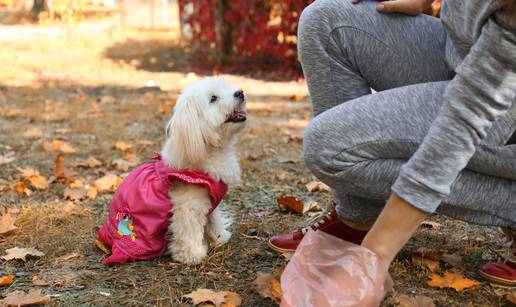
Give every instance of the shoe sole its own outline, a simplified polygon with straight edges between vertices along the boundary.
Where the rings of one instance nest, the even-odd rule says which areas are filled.
[[[480,270],[479,269],[479,274],[484,278],[497,284],[499,284],[512,287],[516,286],[516,281],[514,280],[510,280],[494,276],[486,273]]]
[[[271,243],[270,238],[268,241],[268,246],[275,251],[281,254],[288,253],[294,253],[295,251],[295,249],[286,249],[280,248],[276,246]]]

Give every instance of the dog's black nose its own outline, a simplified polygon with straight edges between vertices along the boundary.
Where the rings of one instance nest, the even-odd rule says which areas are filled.
[[[235,92],[234,95],[235,98],[239,98],[242,102],[245,98],[244,93],[242,90],[239,90]]]

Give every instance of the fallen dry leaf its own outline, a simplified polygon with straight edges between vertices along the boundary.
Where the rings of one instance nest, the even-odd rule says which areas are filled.
[[[425,228],[436,229],[436,230],[440,229],[442,225],[436,222],[428,221],[424,221],[421,223],[421,227]]]
[[[90,156],[85,160],[80,161],[74,164],[75,167],[90,168],[94,168],[100,166],[102,163],[94,157]]]
[[[24,194],[28,196],[30,196],[32,195],[32,191],[26,186],[24,182],[17,182],[15,186],[16,191],[19,193]]]
[[[17,219],[8,212],[5,214],[1,216],[3,217],[0,217],[0,235],[4,236],[10,234],[14,232],[19,228],[14,225],[15,220]]]
[[[172,109],[175,105],[176,103],[176,99],[170,99],[166,101],[160,106],[159,111],[162,114],[166,114],[170,113]]]
[[[132,147],[132,145],[131,144],[127,144],[121,141],[119,141],[115,143],[115,148],[116,148],[124,152],[127,150],[131,149]]]
[[[303,101],[307,96],[304,94],[294,94],[290,96],[289,95],[289,99],[295,101],[300,102],[298,101]]]
[[[242,300],[238,294],[233,292],[227,291],[218,291],[218,292],[208,289],[197,289],[197,290],[189,294],[182,296],[191,299],[194,305],[198,305],[202,303],[211,303],[217,307],[232,307],[241,306]]]
[[[289,196],[285,196],[287,197],[281,197],[277,199],[277,203],[281,209],[287,209],[293,211],[297,213],[303,213],[304,207],[304,203],[297,198],[295,197]]]
[[[43,279],[38,276],[34,275],[33,277],[32,275],[32,284],[38,286],[47,286],[49,285],[48,281],[47,281]]]
[[[425,257],[425,254],[420,254],[416,252],[414,252],[411,257],[412,263],[418,265],[423,266],[427,268],[432,272],[437,272],[439,271],[440,267],[439,259],[436,260],[428,257]]]
[[[80,179],[75,179],[74,181],[70,182],[68,186],[71,188],[80,188],[84,186],[84,181]]]
[[[69,254],[63,256],[56,259],[58,261],[66,261],[74,258],[78,258],[82,257],[82,255],[78,253],[74,253],[76,252]]]
[[[140,164],[140,160],[137,158],[133,156],[131,156],[126,159],[122,158],[116,159],[113,161],[113,165],[118,169],[123,171],[127,171],[131,168]]]
[[[94,240],[94,245],[100,249],[106,254],[110,254],[111,252],[110,248],[101,241],[99,240]]]
[[[314,181],[310,182],[305,185],[308,191],[311,192],[322,191],[326,191],[330,192],[331,190],[331,188],[325,184],[319,181]]]
[[[0,301],[3,305],[8,306],[23,306],[36,305],[47,304],[51,302],[50,296],[41,296],[41,288],[36,290],[31,290],[28,294],[23,291],[15,291],[7,294],[4,299]]]
[[[40,175],[36,175],[38,176],[33,176],[26,179],[31,183],[31,185],[35,188],[40,190],[44,190],[48,188],[49,186],[49,184],[48,179]]]
[[[33,169],[29,167],[25,168],[17,168],[18,170],[21,174],[23,178],[28,178],[34,176],[39,175],[39,172],[38,172]]]
[[[9,285],[13,282],[14,276],[14,274],[10,273],[12,274],[10,274],[6,276],[0,277],[0,286],[5,286]]]
[[[449,264],[453,266],[458,266],[462,264],[462,257],[458,255],[455,254],[443,253],[441,257],[441,261]]]
[[[96,180],[95,179],[94,186],[98,192],[110,191],[118,187],[118,186],[121,182],[123,180],[116,175],[112,173],[109,173],[104,176]]]
[[[13,162],[15,159],[14,152],[7,152],[6,154],[2,155],[0,155],[0,165],[5,164],[7,164]]]
[[[76,210],[76,206],[74,202],[72,201],[68,201],[62,208],[61,206],[61,211],[67,213],[68,213],[74,210],[75,208]]]
[[[40,257],[44,256],[44,253],[33,248],[23,248],[15,247],[6,250],[6,255],[2,256],[1,258],[8,261],[8,260],[19,259],[23,260],[25,261],[27,256]]]
[[[497,296],[515,305],[516,305],[516,288],[512,287],[499,285],[497,284],[491,284],[491,286]]]
[[[285,197],[281,197],[277,199],[277,203],[280,208],[284,210],[290,210],[294,212],[299,213],[305,214],[311,211],[321,211],[322,209],[319,204],[315,201],[310,201],[306,203],[303,202],[297,198],[290,196]]]
[[[282,303],[281,302],[281,296],[282,292],[281,289],[280,278],[282,271],[280,273],[274,276],[273,275],[261,272],[258,272],[256,280],[254,281],[255,289],[262,297],[271,299],[278,304]]]
[[[8,211],[7,213],[1,216],[0,219],[0,235],[4,236],[10,234],[14,232],[18,229],[14,224],[16,218],[12,216]]]
[[[112,95],[103,95],[98,99],[96,100],[100,103],[103,104],[112,104],[116,102],[116,98]]]
[[[298,162],[300,162],[300,160],[296,158],[286,157],[279,157],[278,160],[279,163],[290,163],[294,164]]]
[[[90,187],[87,192],[86,195],[88,198],[93,200],[94,199],[97,197],[98,191],[96,187]]]
[[[55,161],[55,175],[58,180],[62,180],[69,181],[78,176],[79,175],[77,172],[67,169],[65,165],[65,158],[64,156],[61,152],[57,157]]]
[[[304,214],[308,212],[315,211],[321,211],[322,209],[320,206],[318,202],[314,201],[310,201],[306,203],[304,203],[303,211],[302,213]]]
[[[426,296],[418,295],[414,297],[402,294],[403,295],[395,295],[392,300],[392,302],[397,305],[395,306],[402,307],[435,307],[435,305],[432,298]]]
[[[34,127],[27,130],[23,133],[23,136],[27,138],[34,138],[43,136],[43,132],[40,128],[36,127]]]
[[[67,199],[74,201],[79,201],[85,198],[87,195],[88,190],[84,188],[66,188],[63,193],[64,198]]]
[[[31,185],[37,189],[43,190],[48,188],[49,186],[48,180],[44,177],[39,174],[39,172],[38,172],[33,169],[29,167],[25,168],[17,168],[18,170],[21,174],[24,180],[25,180],[29,181]],[[23,190],[23,187],[20,187],[20,190]]]
[[[43,145],[43,149],[48,152],[55,151],[59,151],[63,153],[76,153],[75,149],[65,142],[61,140],[55,140],[50,143],[48,142],[44,142]]]
[[[428,285],[435,288],[451,288],[458,292],[460,292],[465,289],[470,288],[476,286],[480,284],[478,281],[470,279],[465,278],[461,273],[457,272],[450,272],[446,271],[443,276],[435,274],[431,274],[431,279],[427,283]]]
[[[101,113],[102,111],[98,104],[94,101],[93,103],[92,101],[90,105],[92,110],[94,113]]]

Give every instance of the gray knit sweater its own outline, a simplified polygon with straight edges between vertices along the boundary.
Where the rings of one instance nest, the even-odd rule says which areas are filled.
[[[501,116],[516,128],[516,0],[444,0],[441,18],[448,34],[446,46],[446,59],[449,66],[457,72],[447,88],[443,98],[444,104],[422,144],[410,160],[404,165],[396,182],[393,187],[393,192],[410,203],[425,204],[425,211],[434,212],[442,200],[449,195],[451,186],[461,170],[465,168],[475,151],[475,146],[483,140],[495,120]]]

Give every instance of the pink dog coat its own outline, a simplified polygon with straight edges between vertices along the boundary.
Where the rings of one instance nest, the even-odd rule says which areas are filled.
[[[224,182],[215,180],[206,174],[188,170],[179,170],[167,167],[157,154],[152,161],[144,164],[133,170],[123,181],[116,191],[110,204],[108,216],[106,222],[99,231],[98,240],[106,243],[111,246],[112,254],[102,262],[106,265],[114,263],[122,264],[128,261],[147,260],[161,256],[167,247],[166,235],[170,221],[172,204],[167,192],[173,187],[173,180],[181,181],[199,186],[208,190],[211,197],[212,206],[210,213],[219,205],[228,188]]]

